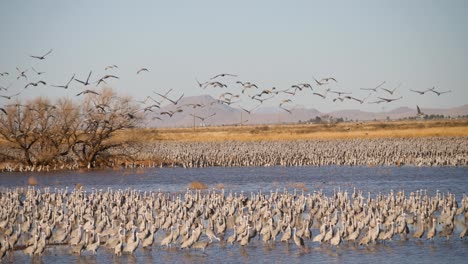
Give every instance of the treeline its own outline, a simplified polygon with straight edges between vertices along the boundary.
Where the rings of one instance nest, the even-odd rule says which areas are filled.
[[[0,157],[4,162],[8,161],[27,166],[59,166],[65,164],[75,164],[79,167],[89,167],[106,166],[108,162],[117,156],[126,156],[130,154],[125,152],[125,146],[133,143],[129,141],[113,140],[112,136],[117,132],[138,126],[143,119],[141,112],[135,104],[127,97],[118,96],[112,89],[104,89],[95,94],[89,93],[80,101],[74,101],[68,98],[62,98],[53,102],[47,98],[39,97],[24,103],[19,101],[3,106],[0,116]]]

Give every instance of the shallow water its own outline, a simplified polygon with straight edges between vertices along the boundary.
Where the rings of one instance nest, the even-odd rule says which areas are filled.
[[[355,187],[365,193],[370,192],[372,196],[379,192],[388,193],[392,188],[394,191],[403,190],[407,193],[422,189],[427,190],[428,195],[433,195],[437,191],[454,193],[459,201],[463,193],[468,192],[468,169],[463,167],[329,167],[245,167],[184,169],[180,168],[168,168],[129,170],[110,170],[83,172],[24,173],[0,173],[0,189],[26,185],[32,176],[37,180],[37,187],[63,188],[67,186],[72,189],[78,183],[88,190],[112,188],[116,189],[133,188],[145,191],[159,191],[178,192],[185,191],[190,182],[199,181],[207,184],[209,188],[218,188],[222,185],[227,191],[244,192],[268,191],[287,188],[291,191],[296,187],[304,187],[309,192],[321,190],[328,194],[339,188],[351,191]],[[135,255],[125,255],[117,258],[109,251],[101,247],[95,257],[86,253],[80,257],[69,254],[69,249],[61,246],[47,248],[43,256],[31,258],[18,251],[5,258],[2,262],[65,263],[153,263],[157,262],[174,263],[202,263],[206,262],[217,263],[250,263],[254,262],[265,263],[306,263],[319,262],[334,263],[465,263],[468,256],[468,240],[458,240],[460,228],[456,228],[453,239],[438,238],[434,241],[417,240],[401,241],[397,240],[361,247],[344,244],[337,248],[306,241],[308,250],[301,250],[292,243],[288,245],[278,242],[268,245],[254,238],[249,245],[243,248],[238,245],[226,245],[216,242],[212,244],[203,252],[199,250],[179,250],[174,247],[169,249],[153,246],[151,250],[138,249]],[[317,234],[318,230],[312,229],[313,234]],[[158,234],[157,243],[163,234]]]

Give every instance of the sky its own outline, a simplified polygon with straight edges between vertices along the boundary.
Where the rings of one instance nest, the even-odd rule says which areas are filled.
[[[137,100],[173,89],[169,97],[209,94],[216,98],[225,91],[240,93],[241,88],[235,81],[250,81],[265,89],[275,88],[282,90],[298,83],[312,83],[316,93],[322,93],[327,89],[351,92],[354,97],[362,99],[370,93],[359,88],[374,87],[385,81],[384,88],[391,89],[401,84],[393,96],[382,90],[370,95],[367,102],[378,100],[377,96],[391,98],[404,97],[400,100],[386,104],[361,104],[355,101],[333,102],[334,95],[328,92],[326,101],[309,90],[299,91],[295,96],[283,95],[265,102],[265,106],[277,106],[280,101],[290,97],[289,108],[299,107],[314,108],[324,112],[348,109],[360,109],[366,111],[387,111],[402,106],[428,108],[447,108],[468,104],[468,26],[468,1],[395,0],[383,1],[278,1],[274,0],[244,1],[116,1],[16,1],[0,1],[0,72],[10,72],[9,76],[0,76],[0,86],[11,86],[8,91],[1,91],[0,95],[8,95],[23,90],[19,98],[25,100],[39,95],[55,98],[65,96],[72,98],[85,88],[73,81],[68,90],[49,86],[65,84],[74,73],[78,79],[85,79],[92,69],[91,80],[96,80],[105,74],[116,74],[120,79],[107,83],[114,89]],[[218,80],[229,85],[227,89],[198,87],[195,80],[204,81],[219,73],[229,73],[239,75]],[[431,92],[421,95],[408,90],[424,90],[434,86],[440,91],[453,91],[439,96]],[[314,80],[332,76],[339,82],[317,87]],[[253,107],[258,103],[244,96],[236,106]],[[46,80],[47,85],[22,89],[28,81]],[[16,80],[18,73],[16,67],[27,70],[28,80]],[[29,55],[44,55],[50,48],[54,51],[44,60],[33,59]],[[104,71],[104,67],[115,64],[120,68]],[[149,71],[137,75],[136,71],[145,66]],[[46,72],[38,77],[31,68]],[[0,105],[9,104],[8,100],[0,98]]]

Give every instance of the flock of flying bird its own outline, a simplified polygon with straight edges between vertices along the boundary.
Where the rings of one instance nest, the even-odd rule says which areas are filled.
[[[402,96],[395,97],[397,89],[401,87],[401,83],[397,86],[391,89],[383,87],[386,83],[385,81],[374,87],[368,88],[360,88],[360,90],[369,92],[368,96],[361,98],[353,95],[352,92],[328,88],[332,83],[337,84],[337,79],[333,77],[328,77],[319,79],[313,78],[313,83],[302,83],[294,84],[285,89],[278,89],[275,87],[268,89],[263,89],[258,85],[252,82],[236,80],[235,84],[239,89],[240,93],[232,92],[221,92],[216,103],[229,105],[238,104],[240,109],[250,114],[265,102],[281,94],[290,96],[288,98],[282,99],[279,103],[278,107],[292,115],[294,109],[292,96],[303,90],[310,90],[312,95],[318,96],[323,99],[329,98],[331,93],[335,95],[332,99],[333,102],[342,102],[348,100],[354,101],[362,104],[366,102],[373,104],[388,103],[402,99]],[[155,112],[153,116],[153,120],[158,119],[163,121],[162,116],[172,117],[176,114],[184,111],[182,107],[202,108],[208,106],[200,103],[194,103],[181,105],[179,102],[184,97],[183,93],[176,97],[170,96],[172,89],[164,93],[152,92],[160,98],[155,98],[148,96],[143,100],[135,100],[143,106],[137,111],[147,112]],[[86,78],[78,79],[74,73],[64,85],[53,84],[52,87],[69,89],[73,82],[81,84],[83,88],[75,96],[81,96],[87,94],[99,95],[95,88],[111,79],[119,79],[119,77],[113,74],[107,74],[94,80],[91,79],[92,71],[90,71]],[[203,82],[196,80],[198,86],[203,89],[212,88],[217,88],[221,89],[228,88],[228,84],[224,82],[225,78],[237,78],[236,74],[222,73],[214,76]],[[25,84],[21,90],[10,94],[5,94],[14,83],[14,82],[7,86],[0,86],[0,92],[5,91],[0,97],[9,100],[19,95],[25,90],[31,87],[46,86],[47,82],[42,79],[35,81],[30,81]],[[17,67],[17,72],[16,81],[23,80],[28,81],[30,78],[27,74],[30,69],[34,72],[35,78],[31,76],[31,80],[36,78],[46,73],[36,70],[33,66],[29,69],[21,69]],[[433,87],[425,90],[416,90],[410,89],[409,91],[423,95],[427,93],[433,93],[439,96],[451,92],[451,90],[443,91],[437,90]],[[242,101],[241,96],[246,97],[250,100],[257,101],[258,105],[248,109],[240,105]],[[161,108],[163,101],[178,107],[172,110],[156,112],[153,110],[156,108]],[[52,54],[52,49],[40,56],[30,55],[31,58],[42,61]],[[216,115],[216,112],[203,116],[196,115],[193,111],[190,115],[203,121]],[[377,93],[379,89],[389,96],[377,95],[376,100],[368,102],[369,97]],[[118,65],[109,65],[104,68],[105,72],[119,69]],[[144,67],[137,70],[135,74],[139,75],[150,70]],[[10,72],[0,72],[0,84],[2,77],[10,76]],[[418,116],[424,115],[417,105]],[[1,111],[6,114],[5,108],[0,108]]]

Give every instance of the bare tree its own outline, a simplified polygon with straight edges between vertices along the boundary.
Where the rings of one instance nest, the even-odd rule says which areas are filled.
[[[137,106],[127,97],[118,97],[116,93],[109,89],[105,89],[99,94],[87,94],[81,108],[81,119],[79,131],[76,144],[72,148],[73,153],[75,154],[81,166],[91,167],[95,167],[98,159],[111,155],[111,150],[120,148],[129,142],[112,138],[117,132],[136,127],[142,120],[142,115]]]
[[[104,89],[98,94],[87,94],[80,103],[75,103],[68,99],[61,99],[52,105],[49,100],[39,97],[23,105],[18,101],[14,104],[5,106],[4,111],[0,112],[0,137],[9,143],[9,149],[2,153],[13,159],[16,153],[16,160],[27,165],[49,165],[64,162],[76,161],[83,167],[93,167],[105,164],[110,156],[122,154],[116,150],[128,153],[124,148],[131,141],[114,138],[117,132],[136,127],[143,119],[142,111],[127,97],[120,97],[110,89]]]

